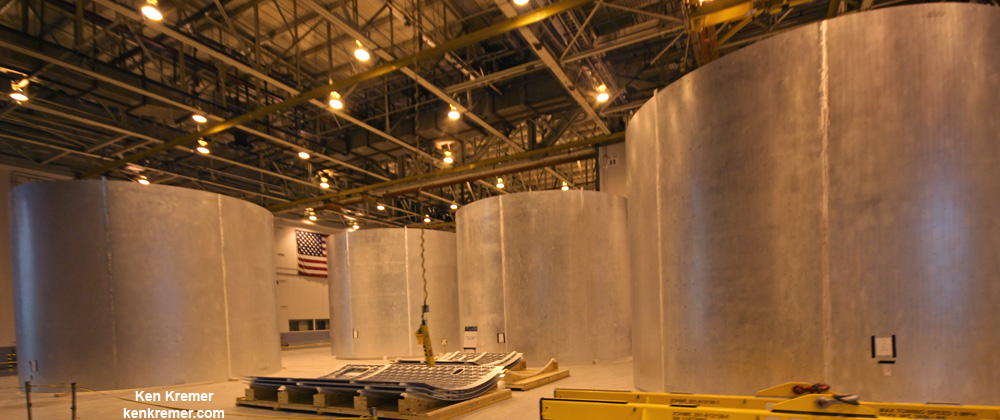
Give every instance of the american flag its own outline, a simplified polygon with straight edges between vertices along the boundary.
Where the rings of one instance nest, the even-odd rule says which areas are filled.
[[[306,231],[296,230],[296,236],[298,259],[298,274],[303,276],[320,277],[327,278],[327,235]]]

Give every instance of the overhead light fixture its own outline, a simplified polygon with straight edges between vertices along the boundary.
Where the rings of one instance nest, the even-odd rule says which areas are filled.
[[[459,207],[457,203],[452,203],[450,206],[451,209],[453,210],[457,210]]]
[[[140,9],[143,15],[151,20],[158,21],[162,20],[163,16],[158,7],[158,0],[146,0],[146,4]]]
[[[502,189],[506,186],[505,185],[502,178],[498,177],[497,179],[496,186],[497,188]]]
[[[330,187],[328,178],[324,177],[321,177],[320,180],[320,187],[326,189]]]
[[[561,190],[564,191],[568,191],[569,189],[568,183],[565,181],[562,182]]]
[[[206,116],[205,116],[201,114],[193,114],[192,117],[193,120],[198,123],[205,123],[208,121]]]
[[[368,51],[364,49],[364,48],[359,40],[356,40],[357,48],[354,52],[356,58],[361,61],[367,61],[370,59],[370,55]]]
[[[514,4],[521,6],[525,5],[530,1],[528,0],[513,0]]]
[[[12,92],[8,95],[18,103],[23,102],[30,100],[26,93],[26,89],[30,81],[26,78],[19,81],[12,81],[11,84]]]
[[[430,223],[431,221],[431,219],[428,214],[425,214],[424,219],[423,218],[424,223]]]
[[[311,157],[309,153],[305,151],[300,151],[298,154],[298,156],[302,159],[308,159]]]
[[[445,156],[443,160],[445,164],[450,164],[454,162],[454,160],[452,156],[452,152],[447,150],[444,152],[444,156]]]
[[[137,181],[140,184],[144,185],[148,185],[151,183],[145,175],[140,175]]]
[[[210,153],[210,149],[208,147],[208,141],[201,137],[198,141],[198,147],[195,149],[200,153],[204,154],[208,154]]]
[[[381,204],[377,204],[376,208],[380,211],[384,211],[385,210],[385,206]]]
[[[312,221],[316,221],[318,219],[316,215],[311,215],[307,218]]]
[[[337,109],[342,109],[344,105],[341,99],[341,95],[335,91],[330,93],[330,97],[329,104],[332,108]]]
[[[450,110],[448,113],[448,117],[453,120],[456,120],[460,118],[460,114],[456,107],[453,105],[448,105],[450,106]]]
[[[356,223],[355,222],[352,226],[352,229],[355,230],[355,231],[360,229],[360,226]]]
[[[309,213],[310,216],[315,216],[316,214],[316,212],[310,209],[308,213]]]
[[[606,102],[610,97],[609,93],[607,92],[607,88],[605,84],[602,84],[597,88],[598,94],[596,98],[598,102]]]

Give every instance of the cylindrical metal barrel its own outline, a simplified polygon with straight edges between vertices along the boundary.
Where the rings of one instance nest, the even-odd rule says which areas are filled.
[[[1000,61],[994,34],[1000,26],[1000,9],[978,5],[926,4],[859,13],[809,25],[771,38],[710,63],[658,92],[635,116],[628,126],[629,225],[632,260],[636,384],[640,389],[749,394],[791,380],[830,382],[839,392],[856,392],[867,400],[940,401],[996,404],[1000,379],[1000,318],[993,315],[1000,297],[1000,218],[1000,117]]]
[[[623,197],[603,193],[574,190],[520,193],[493,197],[464,206],[457,213],[460,312],[462,327],[476,327],[476,348],[481,351],[505,352],[522,351],[530,364],[542,364],[552,357],[564,364],[577,364],[628,357],[631,350],[628,258],[626,234],[626,201]]]
[[[455,244],[455,233],[423,229],[392,228],[388,229],[369,229],[339,233],[332,236],[330,251],[331,274],[330,279],[331,343],[333,355],[340,358],[374,358],[423,355],[423,348],[417,343],[415,333],[420,325],[422,309],[425,297],[430,310],[426,316],[435,353],[445,350],[442,339],[447,339],[447,351],[459,350]]]
[[[44,385],[76,382],[91,389],[121,389],[223,380],[236,376],[266,374],[280,369],[273,262],[272,215],[261,207],[230,197],[188,189],[123,182],[89,181],[61,181],[26,184],[12,190],[12,231],[18,348],[20,378]]]

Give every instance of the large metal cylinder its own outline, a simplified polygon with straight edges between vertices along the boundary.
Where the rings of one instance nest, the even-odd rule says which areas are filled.
[[[460,312],[462,325],[477,327],[477,350],[495,352],[522,351],[530,364],[542,364],[552,357],[564,364],[577,364],[628,357],[631,351],[628,258],[626,234],[626,200],[622,197],[603,193],[573,190],[533,192],[504,195],[478,201],[463,207],[457,213]]]
[[[457,280],[454,233],[422,229],[393,228],[389,229],[369,229],[333,234],[330,256],[331,273],[330,278],[331,343],[333,355],[340,358],[374,358],[423,355],[423,349],[416,341],[415,333],[420,324],[424,293],[424,273],[426,269],[427,302],[431,311],[426,316],[435,352],[443,351],[442,338],[447,339],[447,351],[459,350]]]
[[[854,14],[790,31],[722,58],[665,87],[637,113],[628,126],[629,224],[633,284],[635,383],[641,389],[747,394],[790,380],[830,382],[839,392],[856,392],[867,400],[944,401],[997,404],[1000,384],[1000,318],[994,315],[1000,296],[1000,197],[1000,118],[1000,58],[993,33],[1000,25],[1000,8],[961,4],[925,4]]]
[[[92,389],[123,389],[222,380],[238,376],[264,374],[280,369],[273,262],[272,217],[265,209],[237,199],[189,189],[123,182],[89,181],[34,182],[12,190],[12,232],[20,379],[40,384],[61,384],[75,382]]]

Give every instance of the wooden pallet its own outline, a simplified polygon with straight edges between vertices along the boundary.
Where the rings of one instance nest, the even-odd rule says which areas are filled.
[[[564,369],[538,375],[530,378],[510,383],[507,386],[511,389],[521,391],[526,391],[570,376],[570,373],[568,369]]]
[[[446,420],[513,397],[510,389],[500,390],[494,389],[474,399],[453,403],[415,398],[407,396],[402,398],[378,398],[359,396],[347,393],[325,394],[302,391],[278,391],[259,388],[251,385],[246,391],[245,396],[236,398],[236,405],[241,406],[268,408],[278,410],[312,412],[319,414],[333,414],[355,416],[369,415],[375,408],[378,418],[406,420]]]
[[[528,370],[519,365],[520,369],[513,369],[507,373],[508,381],[507,387],[514,390],[523,391],[529,390],[570,376],[569,370],[560,370],[555,359],[551,359],[544,367],[538,369]]]

